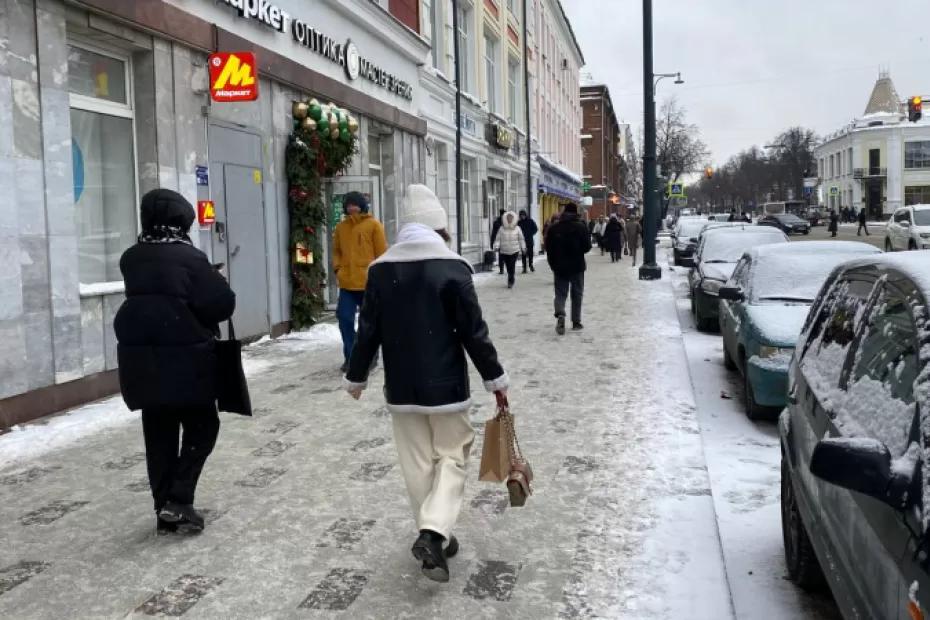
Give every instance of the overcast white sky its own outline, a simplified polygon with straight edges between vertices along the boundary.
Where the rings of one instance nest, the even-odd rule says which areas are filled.
[[[686,84],[678,86],[664,79],[658,87],[657,105],[674,93],[699,127],[717,165],[751,144],[765,145],[781,130],[793,125],[807,126],[822,135],[834,131],[864,110],[880,67],[888,67],[901,99],[913,94],[930,95],[930,0],[654,0],[654,72],[681,72]],[[596,82],[607,83],[619,116],[639,129],[643,112],[642,75],[642,0],[562,0],[588,65],[582,70],[591,74]]]

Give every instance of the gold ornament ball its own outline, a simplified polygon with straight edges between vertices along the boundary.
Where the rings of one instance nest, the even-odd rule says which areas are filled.
[[[335,140],[340,138],[340,130],[337,128],[335,128],[330,131],[330,137]]]
[[[309,117],[303,119],[301,125],[303,129],[310,131],[315,131],[317,128],[317,122],[313,119]]]
[[[292,105],[292,114],[295,119],[300,120],[304,120],[307,116],[309,107],[306,102],[299,101],[295,101]]]
[[[357,133],[359,129],[359,125],[357,120],[354,117],[350,116],[348,122],[348,127],[349,131],[353,134]]]

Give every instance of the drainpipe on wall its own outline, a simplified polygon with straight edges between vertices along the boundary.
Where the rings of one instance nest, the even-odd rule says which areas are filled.
[[[524,58],[524,87],[526,146],[526,190],[527,208],[530,218],[532,218],[532,190],[531,167],[531,120],[529,86],[529,59],[528,30],[528,12],[527,8],[529,0],[524,0],[523,5],[523,30],[522,34],[523,38]]]
[[[459,61],[460,47],[459,43],[458,0],[452,0],[453,18],[454,66],[456,89],[455,112],[456,137],[455,154],[455,193],[457,225],[456,229],[457,243],[457,253],[461,255],[462,249],[462,239],[464,228],[462,219],[461,174],[462,170],[461,151],[461,70]]]

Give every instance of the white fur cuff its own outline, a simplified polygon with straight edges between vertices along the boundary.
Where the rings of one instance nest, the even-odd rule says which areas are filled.
[[[343,378],[343,388],[348,391],[358,389],[363,390],[367,389],[368,385],[367,381],[359,383],[352,382],[345,378]]]
[[[484,384],[485,389],[489,392],[493,392],[508,388],[510,383],[508,374],[505,372],[501,376],[496,379],[489,381],[485,381]]]

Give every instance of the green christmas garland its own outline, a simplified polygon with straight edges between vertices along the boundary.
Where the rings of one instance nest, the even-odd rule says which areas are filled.
[[[323,257],[321,235],[325,234],[327,213],[323,192],[323,180],[343,173],[350,166],[358,147],[358,123],[353,117],[333,104],[321,105],[315,98],[307,102],[295,101],[293,105],[294,128],[289,138],[286,154],[286,172],[289,186],[288,201],[290,220],[290,256],[292,287],[291,312],[291,326],[297,330],[316,324],[325,307],[326,264]]]

